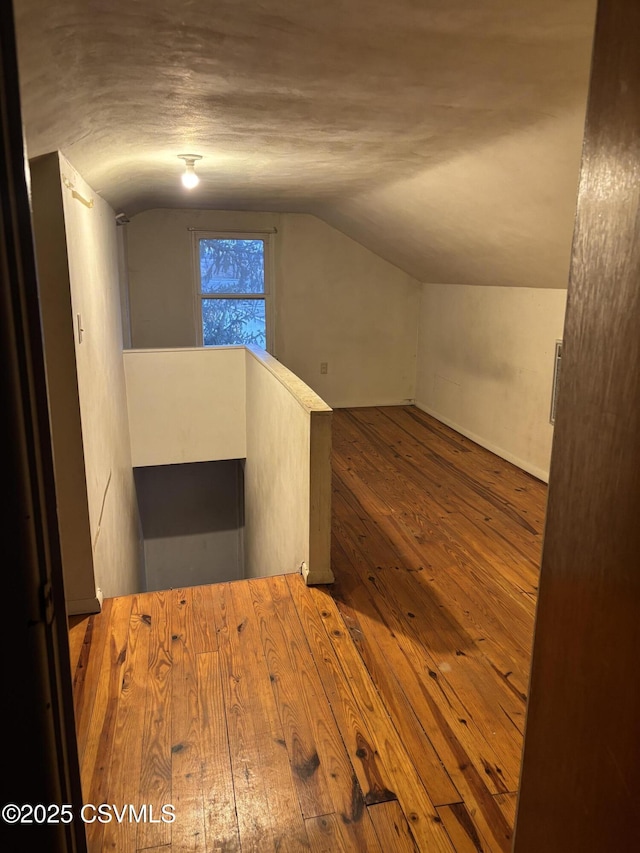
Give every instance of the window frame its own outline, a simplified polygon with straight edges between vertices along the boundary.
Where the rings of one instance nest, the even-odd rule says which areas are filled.
[[[259,299],[264,301],[265,309],[265,327],[266,351],[274,356],[274,324],[275,320],[274,303],[273,247],[272,242],[276,230],[236,231],[190,229],[192,234],[193,285],[194,301],[194,319],[196,343],[197,347],[204,347],[202,307],[204,299]],[[206,294],[201,290],[200,240],[217,239],[259,240],[263,242],[264,252],[264,292],[260,294],[240,293]]]

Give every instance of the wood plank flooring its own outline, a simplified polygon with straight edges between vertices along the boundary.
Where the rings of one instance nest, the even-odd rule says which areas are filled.
[[[306,588],[299,574],[108,599],[101,614],[69,622],[78,739],[85,802],[152,808],[154,822],[87,823],[89,850],[122,853],[204,851],[296,851],[421,853],[508,853],[515,812],[546,486],[412,407],[336,410],[333,417],[333,567],[337,582],[330,587]],[[162,804],[175,805],[175,822],[162,822]]]

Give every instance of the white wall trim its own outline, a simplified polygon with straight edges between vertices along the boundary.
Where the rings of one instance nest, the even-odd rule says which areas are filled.
[[[247,345],[244,349],[279,381],[304,410],[309,413],[314,412],[330,412],[331,409],[322,398],[301,379],[275,357],[263,349],[253,345]]]
[[[549,470],[540,468],[516,456],[510,452],[452,421],[417,400],[414,405],[425,413],[429,415],[488,450],[508,461],[546,483],[549,481]]]

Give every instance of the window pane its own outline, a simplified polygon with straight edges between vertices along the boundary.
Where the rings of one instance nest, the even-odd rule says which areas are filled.
[[[260,239],[234,239],[211,238],[199,240],[199,255],[202,293],[264,293],[264,242]]]
[[[266,348],[265,303],[263,299],[213,299],[202,299],[203,342],[205,346],[245,344],[254,344],[262,348]]]

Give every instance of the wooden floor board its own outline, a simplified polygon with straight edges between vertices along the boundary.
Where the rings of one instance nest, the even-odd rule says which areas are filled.
[[[203,759],[200,735],[198,675],[196,650],[198,633],[193,612],[191,590],[176,589],[169,592],[171,622],[172,660],[170,713],[171,717],[171,802],[175,806],[176,818],[171,827],[173,848],[198,852],[205,851],[205,824],[203,778]]]
[[[91,620],[91,616],[79,616],[73,615],[68,617],[68,626],[69,646],[71,669],[73,675],[76,671],[82,650],[87,629]]]
[[[448,467],[450,471],[463,471],[466,479],[473,479],[499,500],[513,504],[531,521],[537,530],[544,525],[544,503],[546,495],[546,486],[534,477],[526,474],[516,467],[500,459],[496,465],[497,457],[489,451],[485,450],[464,437],[457,434],[414,407],[390,407],[377,410],[380,415],[389,419],[423,446],[428,446],[431,434],[436,433],[440,439],[437,444],[438,455],[453,465]],[[460,458],[460,454],[472,452],[474,463],[471,471]],[[403,441],[405,436],[397,436],[395,441]],[[456,440],[451,440],[452,435],[456,436]]]
[[[337,813],[343,824],[342,833],[356,847],[376,849],[376,840],[356,773],[349,759],[342,735],[337,726],[330,703],[324,691],[299,618],[285,579],[281,577],[271,578],[268,587],[259,581],[250,581],[250,588],[255,603],[262,617],[260,621],[266,655],[268,638],[278,637],[277,642],[271,646],[271,654],[267,656],[274,694],[279,695],[279,707],[288,711],[297,722],[304,717],[308,720],[307,750],[300,750],[301,740],[283,724],[290,759],[299,793],[300,782],[314,780],[314,792],[323,779],[325,790],[322,798],[331,812]],[[288,669],[293,690],[280,695],[280,688]],[[315,802],[316,815],[305,813],[305,818],[330,813],[322,808],[320,802]],[[264,630],[268,621],[271,627],[269,631]]]
[[[351,853],[354,849],[344,831],[344,825],[339,817],[334,813],[307,819],[305,823],[312,853]]]
[[[79,742],[85,743],[87,738],[103,663],[103,657],[111,620],[112,599],[107,599],[104,603],[102,613],[89,617],[83,635],[83,642],[78,659],[72,672],[73,678],[74,708]]]
[[[81,733],[78,743],[84,803],[97,805],[108,802],[108,790],[113,751],[114,733],[124,671],[128,654],[129,625],[134,598],[128,596],[112,599],[99,616],[94,617],[104,630],[98,632],[103,641],[95,644],[89,656],[87,671],[95,680],[95,689],[91,690],[93,701],[85,710],[87,725],[78,729]],[[89,853],[101,853],[105,823],[94,821],[86,825]]]
[[[240,850],[228,732],[223,698],[222,675],[219,652],[200,653],[197,658],[200,732],[203,760],[203,790],[205,822],[206,850],[222,850],[232,853]]]
[[[376,682],[385,698],[399,692],[404,692],[448,771],[462,798],[476,810],[479,820],[503,824],[492,795],[497,790],[505,790],[506,783],[498,772],[491,747],[476,729],[473,719],[447,686],[421,674],[419,659],[411,645],[395,630],[384,631],[373,615],[366,615],[372,600],[354,596],[353,600],[356,608],[343,612],[345,623],[358,624],[358,633],[354,638],[368,671]]]
[[[405,459],[396,451],[392,457],[393,465],[383,456],[385,443],[379,437],[376,443],[337,441],[334,450],[334,470],[354,495],[363,497],[369,510],[375,509],[374,518],[401,513],[405,507],[418,523],[423,520],[429,524],[429,548],[422,552],[423,558],[432,554],[431,543],[435,540],[472,557],[486,555],[487,546],[495,558],[493,572],[499,574],[508,573],[510,581],[517,579],[524,591],[532,591],[538,576],[535,555],[539,553],[539,536],[530,532],[500,511],[500,504],[487,504],[482,496],[468,486],[446,477],[442,469],[430,467],[428,459]],[[344,426],[358,433],[357,420],[348,419]],[[406,542],[401,538],[394,543],[402,551]],[[474,533],[471,539],[465,529]]]
[[[530,518],[510,501],[496,499],[488,489],[478,484],[469,472],[477,454],[466,455],[464,468],[461,472],[451,465],[443,467],[439,453],[418,454],[391,447],[386,433],[379,434],[374,427],[376,410],[363,409],[339,414],[344,416],[340,429],[345,431],[345,439],[339,436],[335,444],[335,469],[355,492],[367,486],[370,492],[367,499],[379,508],[382,500],[393,513],[403,506],[418,507],[424,516],[437,522],[438,532],[455,540],[459,523],[477,526],[476,535],[489,538],[492,549],[501,548],[512,572],[518,572],[524,587],[535,583],[541,524],[536,528]],[[473,542],[462,537],[463,544],[474,546]],[[345,440],[350,431],[357,441]],[[457,514],[452,524],[448,522],[448,515]],[[496,569],[501,572],[504,568],[497,563]],[[514,491],[515,499],[521,494]]]
[[[104,801],[119,808],[129,805],[139,808],[137,795],[131,796],[131,779],[140,780],[142,769],[142,751],[143,743],[140,733],[144,728],[145,721],[150,629],[146,616],[148,608],[148,593],[134,596],[128,628],[127,649],[119,690],[108,776],[108,794]],[[137,829],[140,824],[130,820],[112,820],[105,824],[101,850],[110,851],[136,850],[137,845]]]
[[[251,662],[251,670],[248,674],[249,695],[254,699],[267,726],[263,737],[258,737],[261,764],[259,771],[265,786],[272,835],[276,849],[290,850],[305,849],[308,845],[300,800],[301,789],[298,783],[303,781],[304,774],[298,771],[296,762],[300,760],[305,771],[316,768],[313,759],[315,748],[307,740],[301,750],[289,751],[287,741],[289,731],[280,711],[274,689],[274,679],[279,669],[271,670],[272,659],[267,656],[263,640],[264,634],[259,612],[249,583],[232,583],[230,588],[236,617],[236,639],[245,662]],[[306,794],[311,793],[311,800],[324,793],[325,801],[329,803],[329,796],[315,785],[304,788]],[[305,723],[294,711],[295,721]],[[317,774],[308,772],[306,782]],[[294,735],[295,748],[301,746]]]
[[[240,842],[244,853],[248,850],[260,850],[257,839],[261,839],[266,850],[273,850],[273,835],[264,782],[261,772],[261,756],[258,742],[261,737],[272,738],[270,727],[262,718],[260,703],[252,710],[251,688],[248,683],[237,641],[238,629],[241,623],[236,619],[230,594],[230,584],[224,584],[217,587],[214,605],[221,681],[229,744],[232,777]]]
[[[457,853],[498,853],[511,851],[513,833],[512,829],[515,821],[516,794],[511,793],[496,795],[494,798],[503,816],[501,834],[496,835],[495,830],[491,833],[479,829],[477,818],[465,803],[452,804],[438,808],[438,812],[455,846]]]
[[[368,805],[398,798],[394,788],[393,776],[384,765],[375,746],[374,732],[379,732],[387,723],[383,716],[389,716],[396,728],[394,737],[410,751],[414,764],[422,769],[422,778],[431,803],[458,801],[460,797],[428,738],[408,706],[403,706],[401,712],[389,714],[390,708],[375,693],[375,685],[359,660],[352,656],[350,667],[347,661],[340,661],[334,649],[324,621],[330,615],[329,608],[335,606],[332,598],[325,591],[317,590],[310,595],[300,576],[289,575],[287,579],[309,642],[327,695]]]
[[[314,603],[299,575],[289,575],[286,579],[313,657],[317,659],[318,674],[357,778],[366,803],[396,797],[390,790],[390,781],[371,746],[373,740],[368,723],[361,714],[348,677],[343,670],[334,652]]]
[[[146,682],[146,710],[142,735],[142,762],[138,800],[152,807],[157,817],[161,814],[162,805],[172,803],[172,769],[171,712],[172,668],[173,664],[171,630],[171,596],[160,592],[149,593],[146,599],[147,611],[143,616],[149,627],[148,672]],[[158,823],[144,822],[138,825],[137,843],[140,850],[149,847],[161,847],[171,842],[171,825],[162,821]]]
[[[321,756],[323,748],[315,721],[316,717],[330,716],[331,712],[318,684],[312,661],[306,650],[306,641],[295,624],[283,629],[269,588],[259,581],[249,581],[248,586],[258,628],[259,637],[268,670],[268,678],[277,708],[287,751],[290,757],[294,782],[302,813],[305,818],[319,816],[334,811],[334,805],[329,790],[329,782]]]
[[[175,806],[175,823],[87,824],[90,853],[111,849],[129,853],[179,853],[183,851],[369,853],[509,853],[513,829],[546,490],[545,485],[411,406],[334,411],[333,417],[333,477],[332,566],[337,582],[329,587],[307,589],[299,574],[106,599],[101,614],[69,619],[70,651],[84,802],[152,806],[155,817],[165,803]]]
[[[213,603],[210,586],[196,586],[184,590],[189,602],[191,617],[191,643],[192,649],[195,654],[217,651],[217,637],[215,629],[215,621],[213,615]]]
[[[471,667],[465,666],[465,672],[459,675],[456,671],[468,663],[476,663],[480,655],[473,638],[463,638],[453,619],[438,619],[439,607],[430,606],[427,610],[419,609],[419,598],[400,594],[401,604],[397,599],[407,573],[395,572],[392,576],[369,568],[357,558],[349,563],[356,571],[356,577],[343,575],[339,589],[346,589],[348,584],[359,580],[366,591],[360,594],[360,605],[368,615],[368,625],[377,619],[384,619],[386,629],[375,636],[380,641],[385,640],[389,653],[402,660],[406,657],[412,665],[418,678],[426,677],[424,689],[445,709],[452,702],[459,710],[459,716],[466,719],[465,734],[473,725],[478,744],[482,744],[481,754],[501,771],[495,784],[508,785],[518,781],[519,754],[514,745],[518,732],[513,723],[505,724],[498,713],[502,707],[500,702],[509,696],[490,666],[486,665],[480,671],[486,678],[488,684],[481,684],[480,690],[473,691],[466,677],[473,674]],[[493,736],[497,725],[505,736],[501,740]],[[375,601],[384,601],[383,613],[379,614]]]
[[[325,602],[321,614],[334,650],[344,670],[352,681],[354,693],[363,717],[371,719],[372,746],[389,778],[390,785],[405,814],[411,815],[411,831],[421,849],[437,851],[448,851],[452,849],[445,834],[441,830],[435,807],[429,797],[415,765],[404,746],[377,690],[363,666],[362,661],[341,618],[335,602]],[[310,590],[313,597],[319,594],[317,590]]]
[[[380,845],[383,851],[393,851],[393,853],[418,853],[419,849],[404,812],[397,800],[371,805],[369,810]]]
[[[447,489],[467,506],[472,506],[476,512],[484,507],[497,509],[497,518],[513,525],[515,530],[529,542],[538,535],[538,530],[544,520],[544,512],[537,500],[528,501],[529,491],[523,484],[522,472],[501,462],[502,476],[496,476],[496,467],[484,464],[492,454],[475,451],[473,455],[473,466],[458,464],[458,459],[450,452],[446,443],[440,442],[435,453],[421,438],[416,439],[415,420],[406,409],[389,408],[385,410],[374,410],[370,415],[379,426],[379,434],[388,446],[405,458],[409,458],[416,463],[414,470],[422,471],[421,463],[426,454],[440,475],[446,475],[451,479]],[[532,491],[539,484],[532,477],[527,484]],[[424,431],[424,421],[416,427]],[[398,436],[398,426],[403,432]],[[523,531],[527,531],[529,535],[525,536]]]

